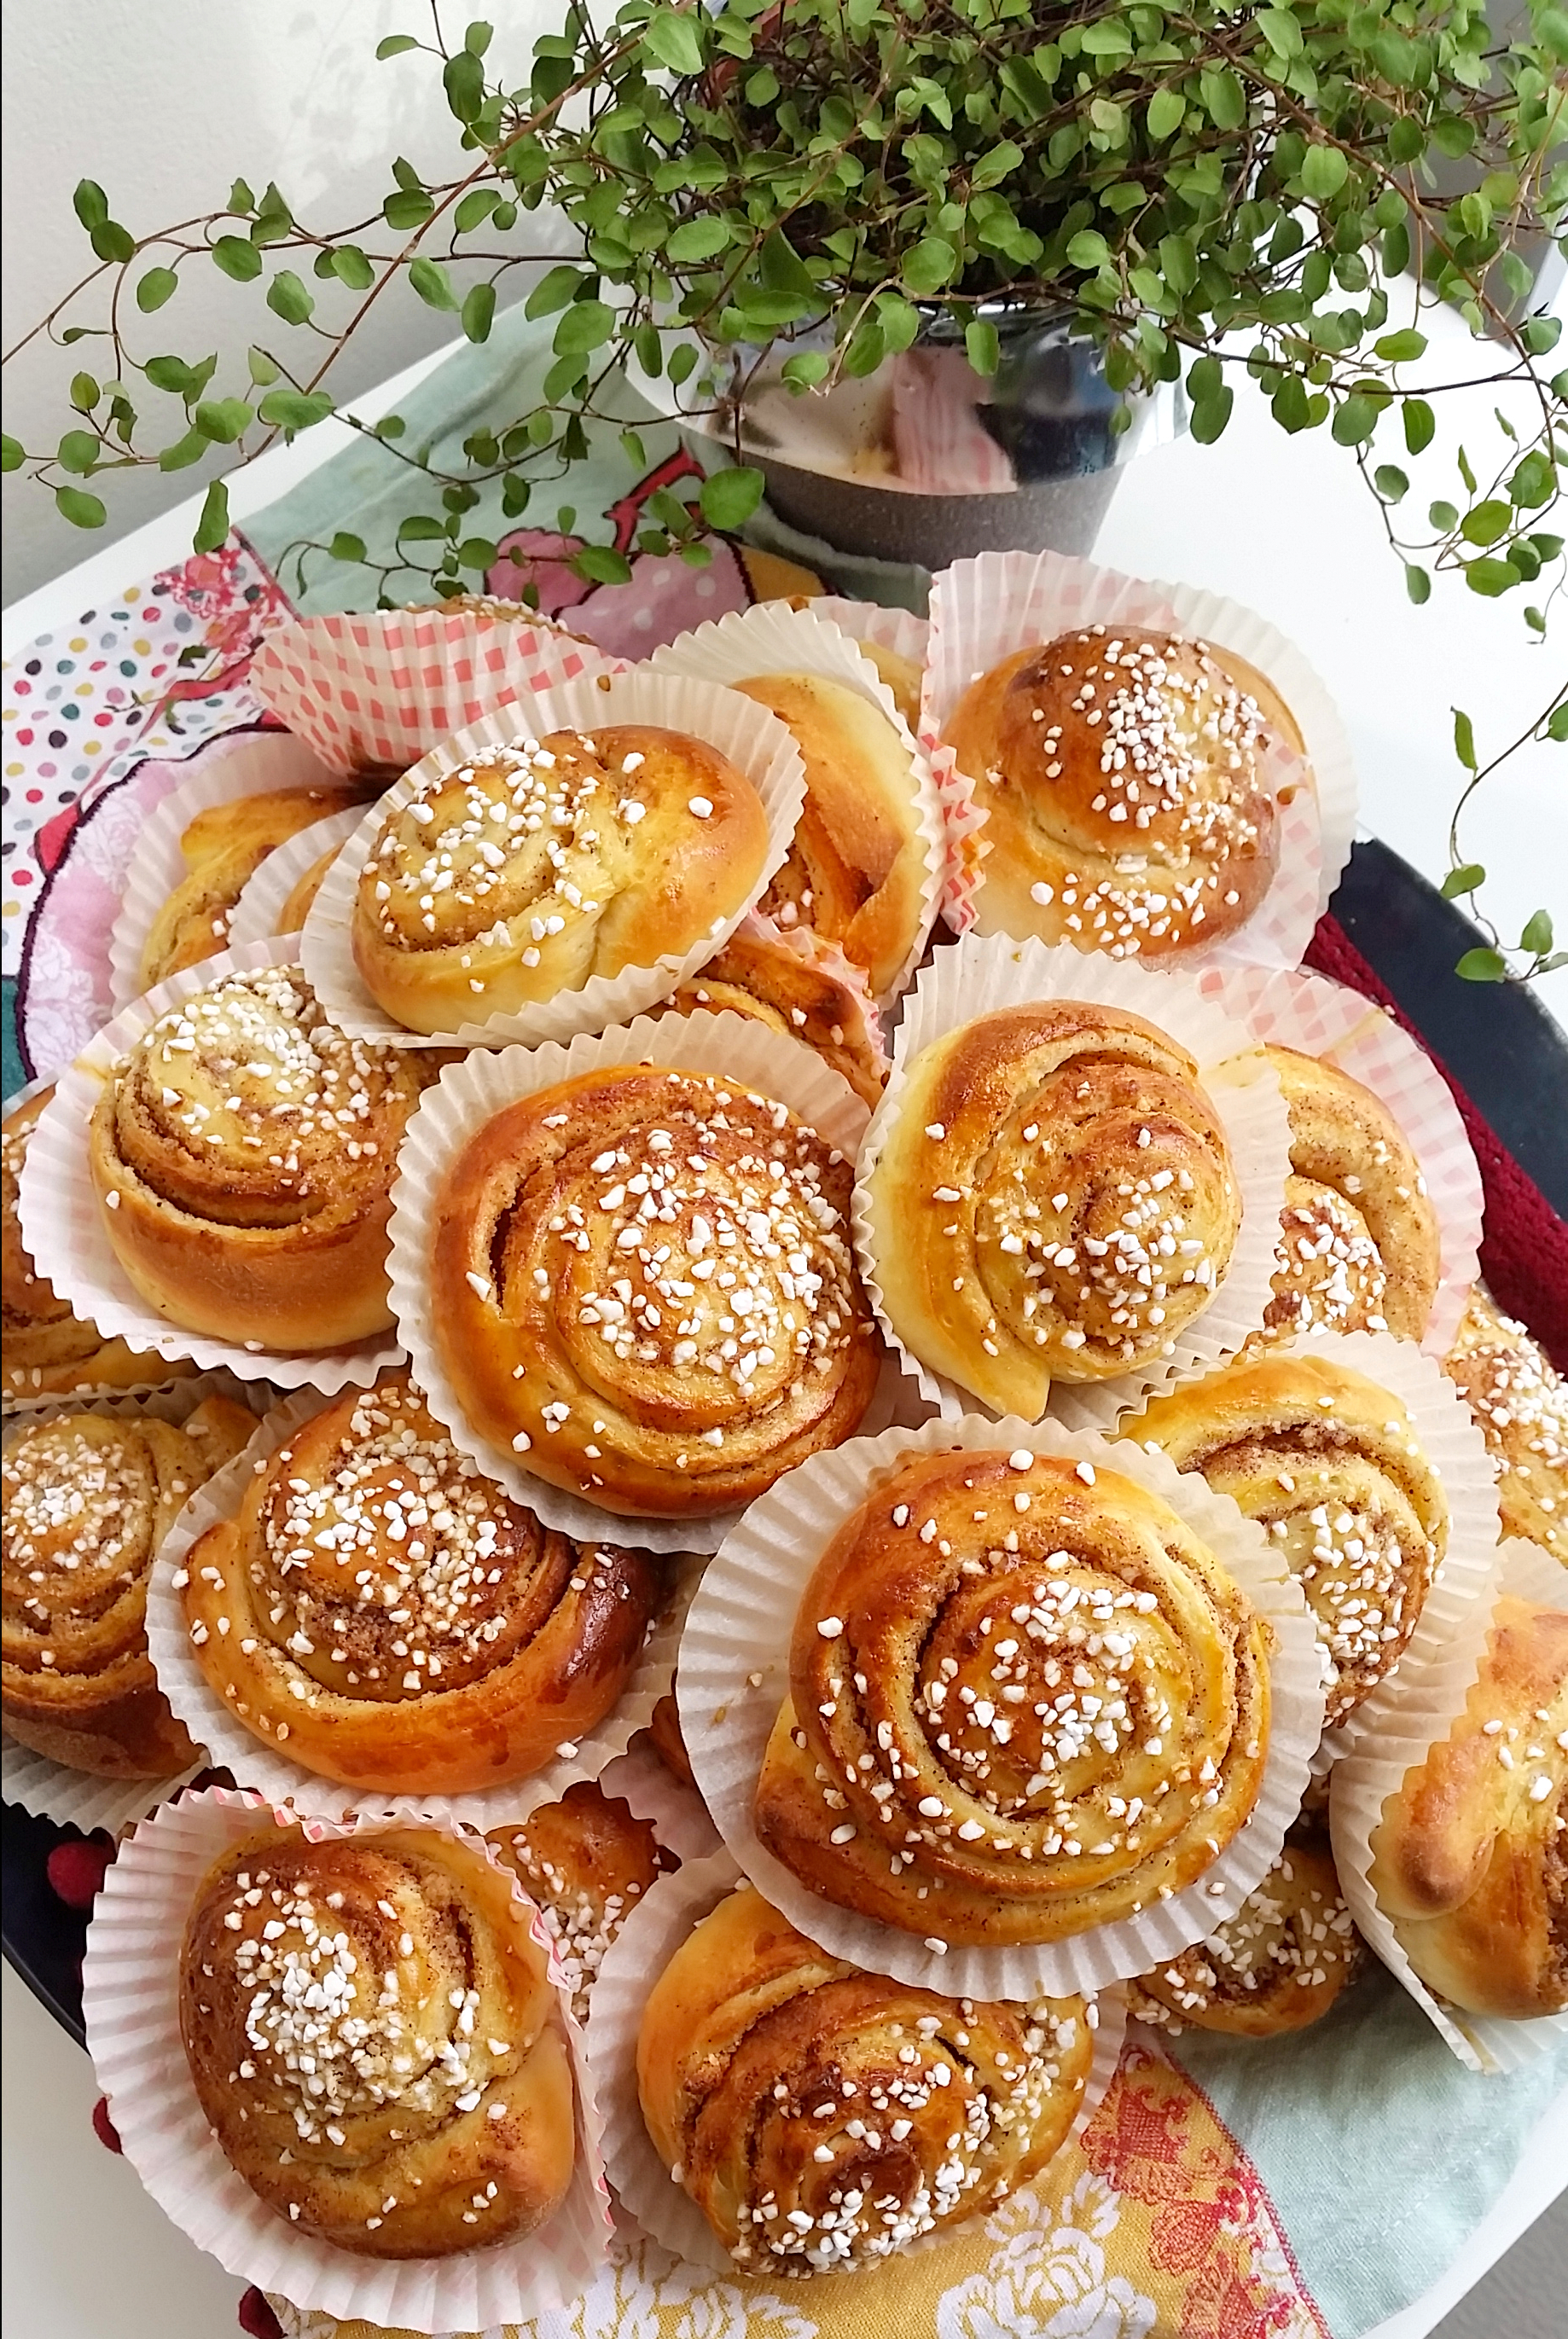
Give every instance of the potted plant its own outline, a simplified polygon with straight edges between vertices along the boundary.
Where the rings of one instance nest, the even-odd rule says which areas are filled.
[[[79,349],[69,424],[52,449],[5,442],[5,467],[28,470],[75,526],[102,525],[104,480],[137,463],[176,469],[223,446],[241,460],[337,411],[331,371],[370,306],[398,275],[480,343],[526,269],[528,315],[555,320],[541,396],[468,437],[458,464],[401,444],[395,415],[374,427],[408,469],[409,510],[393,564],[366,573],[366,598],[456,594],[493,564],[496,533],[566,480],[627,372],[723,430],[730,457],[689,499],[666,489],[646,512],[636,547],[704,562],[708,531],[745,526],[780,461],[780,410],[817,413],[916,354],[1005,453],[1009,351],[1030,340],[1067,359],[1097,400],[1103,453],[1179,384],[1199,442],[1224,432],[1242,375],[1258,384],[1283,431],[1327,429],[1367,480],[1416,601],[1446,572],[1486,597],[1517,591],[1536,633],[1563,577],[1563,540],[1548,525],[1565,452],[1568,373],[1554,370],[1558,321],[1529,312],[1532,244],[1563,232],[1568,14],[1537,0],[1504,44],[1474,0],[1290,0],[1254,8],[1089,0],[631,0],[607,23],[572,0],[562,30],[537,42],[526,78],[493,62],[492,27],[383,39],[377,53],[438,67],[461,147],[449,179],[431,183],[398,158],[380,221],[335,231],[298,221],[281,190],[235,181],[225,205],[173,228],[133,234],[91,180],[74,198],[96,264],[35,330]],[[1416,497],[1407,468],[1434,440],[1444,384],[1428,380],[1425,312],[1455,310],[1483,345],[1466,367],[1524,392],[1529,421],[1506,419],[1489,460],[1463,457],[1464,503]],[[160,315],[190,271],[211,266],[257,288],[256,340],[222,358],[172,355]],[[582,248],[537,274],[530,225],[542,211],[564,212]],[[222,542],[229,515],[222,478],[208,488],[196,546]],[[597,582],[626,574],[624,552],[589,544],[572,558]],[[1530,972],[1553,960],[1549,924],[1533,919],[1514,961]],[[1568,696],[1561,693],[1524,735],[1568,739]],[[1456,845],[1451,890],[1472,893],[1478,876]],[[351,561],[364,548],[342,536],[319,552]],[[1455,743],[1477,778],[1467,725]]]

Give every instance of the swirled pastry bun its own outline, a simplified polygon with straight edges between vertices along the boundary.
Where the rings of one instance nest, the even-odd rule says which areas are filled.
[[[1439,1996],[1474,2013],[1526,2019],[1568,2010],[1568,1612],[1537,1606],[1509,1594],[1497,1603],[1484,1652],[1464,1712],[1386,1801],[1371,1841],[1370,1886],[1415,1973]]]
[[[144,991],[223,949],[238,897],[266,855],[306,826],[370,798],[376,787],[369,779],[347,779],[313,787],[286,788],[232,799],[201,810],[182,833],[180,847],[190,873],[168,898],[154,920],[143,952],[140,982]]]
[[[851,961],[865,969],[877,995],[894,986],[920,935],[927,851],[921,833],[919,781],[910,751],[880,707],[846,685],[815,675],[778,675],[752,678],[734,686],[780,717],[801,745],[805,769],[805,800],[789,854],[760,905],[786,927],[800,923],[837,945]]]
[[[104,1337],[92,1323],[74,1315],[71,1307],[37,1271],[22,1239],[18,1184],[31,1131],[54,1093],[52,1087],[42,1091],[7,1116],[0,1131],[0,1319],[4,1351],[0,1385],[7,1406],[23,1400],[130,1388],[174,1379],[195,1370],[190,1363],[164,1361],[155,1351],[136,1350],[120,1337]]]
[[[1265,898],[1278,863],[1278,817],[1266,756],[1272,738],[1300,755],[1303,742],[1293,718],[1266,678],[1232,653],[1194,639],[1139,627],[1094,626],[1012,655],[971,686],[948,723],[946,735],[985,815],[983,880],[975,902],[981,932],[1001,931],[1126,955],[1162,956],[1223,938],[1245,923]]]
[[[556,1942],[577,2019],[586,2019],[592,1988],[606,1952],[640,1898],[675,1860],[657,1845],[652,1822],[634,1815],[625,1799],[606,1796],[599,1784],[585,1781],[573,1785],[558,1801],[537,1808],[526,1821],[491,1831],[487,1839],[520,1880],[539,1908],[545,1927]]]
[[[1393,1114],[1373,1092],[1335,1066],[1289,1048],[1269,1044],[1263,1052],[1277,1075],[1288,1112],[1290,1160],[1272,1296],[1266,1311],[1265,1332],[1271,1339],[1313,1331],[1387,1330],[1398,1338],[1421,1339],[1440,1284],[1440,1229],[1415,1154]]]
[[[597,1071],[528,1095],[494,1116],[455,1155],[438,1194],[430,1254],[434,1327],[446,1372],[470,1424],[498,1447],[524,1456],[527,1470],[616,1513],[665,1516],[722,1511],[752,1498],[808,1456],[853,1435],[875,1386],[882,1348],[853,1260],[849,1234],[851,1165],[784,1106],[715,1075],[644,1065]]]
[[[1259,2038],[1297,2031],[1322,2019],[1365,1963],[1365,1950],[1343,1897],[1331,1851],[1322,1839],[1290,1839],[1269,1872],[1235,1914],[1202,1940],[1138,1979],[1131,1989],[1131,2010],[1146,2021],[1177,2031],[1187,2026],[1234,2036]]]
[[[697,1924],[652,1986],[637,2040],[637,2081],[644,2119],[654,2146],[739,2266],[751,2275],[801,2275],[853,2270],[883,2262],[928,2234],[991,2207],[1038,2176],[1065,2140],[1084,2096],[1094,2048],[1094,2008],[1079,1998],[1020,2004],[951,1999],[861,1970],[822,1952],[751,1888],[743,1886]]]
[[[1302,1584],[1328,1670],[1327,1723],[1345,1722],[1398,1662],[1413,1636],[1448,1543],[1449,1514],[1443,1486],[1401,1399],[1368,1377],[1309,1350],[1236,1363],[1152,1402],[1126,1426],[1127,1434],[1166,1452],[1181,1471],[1196,1471],[1265,1528]]]
[[[89,1129],[89,1167],[108,1239],[119,1264],[143,1300],[171,1322],[216,1339],[295,1353],[338,1347],[390,1328],[387,1225],[398,1147],[426,1077],[418,1051],[389,1049],[346,1036],[330,1022],[298,967],[276,966],[228,973],[158,1017],[105,1082]]]
[[[1241,1219],[1241,1195],[1223,1124],[1186,1049],[1139,1016],[1097,1004],[1057,1000],[992,1012],[939,1039],[917,1055],[869,1180],[879,1281],[892,1329],[919,1359],[1002,1411],[1034,1418],[1043,1410],[1052,1378],[1087,1382],[1119,1376],[1166,1353],[1178,1334],[1208,1305],[1228,1266]]]
[[[452,1445],[403,1372],[345,1394],[300,1426],[249,1483],[236,1517],[212,1525],[189,1550],[177,1581],[193,1653],[212,1688],[243,1727],[317,1775],[383,1794],[457,1793],[501,1785],[537,1772],[597,1726],[615,1705],[640,1657],[666,1591],[663,1564],[648,1553],[577,1543],[548,1529]]]
[[[1568,1386],[1523,1325],[1504,1317],[1478,1291],[1474,1294],[1444,1369],[1462,1393],[1485,1440],[1495,1467],[1503,1535],[1533,1541],[1568,1567]]]
[[[158,1689],[143,1629],[148,1576],[157,1548],[192,1493],[246,1443],[256,1424],[244,1406],[211,1396],[179,1428],[147,1416],[123,1417],[88,1411],[26,1424],[7,1445],[3,1468],[3,1522],[4,1644],[0,1699],[5,1730],[19,1743],[74,1770],[115,1778],[169,1778],[190,1766],[199,1752]]]
[[[742,930],[670,999],[670,1011],[677,1012],[734,1011],[811,1047],[873,1109],[880,1100],[887,1072],[887,1061],[867,1021],[867,1001],[851,983],[790,943]]]
[[[409,1030],[433,1034],[509,1012],[692,948],[754,898],[766,858],[769,829],[760,796],[745,775],[705,742],[660,727],[617,725],[588,735],[561,731],[497,749],[424,784],[409,804],[389,814],[361,871],[352,919],[352,951],[362,978],[379,1005]]]
[[[567,2195],[576,2158],[575,2092],[563,2008],[543,1950],[530,1938],[530,1911],[481,1848],[419,1829],[320,1842],[271,1825],[225,1851],[197,1889],[180,1954],[180,2025],[196,2095],[225,2158],[259,2197],[301,2233],[368,2257],[427,2258],[518,2241],[543,2226]]]
[[[790,1692],[768,1742],[754,1796],[757,1837],[808,1888],[839,1906],[939,1942],[991,1947],[1054,1941],[1120,1919],[1200,1878],[1250,1816],[1262,1780],[1269,1729],[1268,1631],[1217,1557],[1164,1502],[1117,1471],[1069,1458],[969,1449],[905,1463],[852,1515],[824,1551],[802,1594],[790,1649]]]

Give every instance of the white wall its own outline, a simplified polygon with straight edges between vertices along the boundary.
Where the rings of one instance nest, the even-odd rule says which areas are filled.
[[[378,64],[374,47],[390,31],[429,35],[425,0],[352,0],[281,6],[274,0],[4,0],[4,345],[8,350],[94,262],[70,205],[74,183],[87,176],[106,188],[113,214],[137,237],[222,204],[237,174],[258,192],[274,178],[297,215],[320,230],[340,230],[379,211],[396,153],[432,177],[456,176],[462,157],[434,59],[414,54]],[[50,495],[15,474],[4,481],[3,599],[7,603],[181,498],[224,464],[216,457],[187,471],[128,471],[94,483],[110,509],[106,528],[88,538],[57,518]],[[151,318],[132,312],[133,347],[143,357],[172,350],[191,360],[268,337],[294,338],[263,307],[264,281],[241,288],[202,260],[188,264],[189,286]],[[5,370],[5,429],[32,452],[54,445],[71,422],[66,387],[78,368],[106,373],[91,340],[65,350],[40,340]],[[331,382],[342,395],[363,390],[452,335],[455,320],[426,307],[400,282],[380,300]],[[498,26],[491,54],[515,81],[525,80],[533,40],[560,20],[559,0],[526,0],[493,13]],[[351,298],[301,269],[327,320]],[[443,7],[449,40],[456,44],[469,11],[460,5]],[[554,242],[557,223],[544,218],[534,243]]]

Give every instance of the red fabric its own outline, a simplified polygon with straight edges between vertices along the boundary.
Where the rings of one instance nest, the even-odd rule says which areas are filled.
[[[100,2097],[94,2105],[92,2116],[92,2126],[100,2142],[113,2154],[123,2154],[123,2145],[110,2116],[107,2098]]]
[[[239,2328],[251,2339],[283,2339],[281,2327],[269,2302],[259,2288],[252,2286],[244,2291],[238,2310]]]
[[[60,1900],[74,1911],[89,1911],[114,1855],[113,1847],[100,1840],[67,1840],[56,1844],[46,1859],[47,1882]]]
[[[1560,1371],[1568,1372],[1568,1226],[1510,1154],[1336,921],[1327,913],[1319,922],[1305,960],[1316,972],[1353,988],[1380,1005],[1424,1048],[1453,1091],[1476,1157],[1484,1191],[1484,1232],[1480,1258],[1483,1277],[1494,1298],[1505,1313],[1525,1323]]]

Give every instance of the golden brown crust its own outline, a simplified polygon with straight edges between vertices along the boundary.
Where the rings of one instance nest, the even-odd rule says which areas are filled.
[[[453,1159],[437,1198],[430,1258],[434,1325],[444,1366],[471,1425],[498,1446],[524,1455],[528,1471],[625,1515],[714,1513],[751,1499],[799,1461],[853,1435],[873,1394],[882,1353],[848,1242],[851,1165],[784,1107],[714,1075],[644,1066],[592,1072],[523,1099],[488,1120]]]
[[[5,1729],[19,1743],[68,1767],[105,1777],[169,1778],[192,1764],[199,1752],[157,1688],[143,1627],[148,1575],[156,1549],[192,1493],[248,1440],[256,1424],[244,1407],[215,1396],[197,1409],[183,1430],[146,1416],[129,1420],[90,1411],[24,1425],[7,1446],[4,1466],[4,1632],[0,1696]]]
[[[1329,1667],[1327,1725],[1346,1721],[1398,1662],[1409,1643],[1448,1545],[1448,1508],[1443,1487],[1401,1400],[1366,1377],[1309,1351],[1240,1361],[1154,1401],[1123,1427],[1127,1435],[1164,1450],[1182,1471],[1197,1471],[1264,1527],[1301,1584]]]
[[[605,1955],[633,1908],[659,1875],[677,1864],[656,1841],[653,1823],[634,1815],[625,1799],[607,1797],[597,1783],[581,1782],[571,1787],[558,1801],[537,1808],[524,1822],[492,1830],[487,1839],[538,1905],[547,1929],[556,1942],[577,2019],[585,2020],[593,1985]]]
[[[1266,755],[1273,736],[1300,753],[1299,731],[1269,685],[1242,660],[1213,645],[1139,627],[1097,626],[1014,654],[971,686],[948,724],[946,736],[985,814],[983,881],[976,903],[981,926],[1126,955],[1165,956],[1234,933],[1257,909],[1272,881],[1278,854],[1278,820]]]
[[[891,691],[899,713],[912,735],[918,736],[923,675],[921,665],[889,647],[872,640],[853,637],[855,646],[875,668],[880,678]],[[819,596],[815,593],[800,592],[780,597],[766,596],[763,598],[784,597],[792,608],[809,611]]]
[[[1094,2042],[1092,2008],[1080,1999],[1041,2000],[1033,2006],[955,1999],[865,1973],[817,1949],[750,1888],[741,1888],[699,1921],[652,1988],[636,2049],[639,2098],[654,2147],[743,2269],[770,2275],[827,2273],[878,2263],[928,2233],[988,2209],[1039,2175],[1066,2138],[1087,2085]]]
[[[415,1051],[395,1051],[346,1037],[329,1021],[297,967],[272,967],[229,974],[158,1018],[105,1083],[89,1129],[89,1166],[112,1249],[141,1297],[170,1321],[212,1337],[291,1352],[339,1347],[391,1327],[387,1262],[390,1186],[402,1132],[431,1070]]]
[[[586,735],[563,732],[496,749],[424,785],[410,804],[389,814],[360,873],[352,921],[353,956],[368,989],[384,1010],[409,1029],[431,1034],[516,1012],[589,982],[686,952],[754,899],[766,858],[769,830],[761,799],[746,776],[707,743],[664,728],[623,724]]]
[[[1568,2009],[1568,1614],[1505,1595],[1495,1607],[1483,1657],[1464,1712],[1386,1801],[1372,1840],[1372,1890],[1414,1969],[1440,1997],[1477,2013],[1523,2019]]]
[[[671,998],[669,1012],[735,1011],[812,1048],[874,1110],[885,1083],[888,1064],[867,1023],[865,1000],[848,983],[790,943],[741,931]]]
[[[546,1528],[451,1445],[402,1372],[348,1393],[301,1426],[247,1487],[236,1518],[210,1528],[189,1551],[178,1580],[194,1653],[212,1690],[246,1728],[318,1775],[381,1793],[460,1793],[534,1774],[597,1726],[616,1703],[638,1661],[665,1593],[664,1565],[650,1554],[576,1542]]]
[[[182,833],[180,848],[190,873],[167,899],[153,922],[143,950],[140,977],[143,991],[226,948],[231,918],[243,888],[269,853],[312,823],[370,799],[377,792],[374,783],[361,777],[309,787],[286,788],[232,799],[200,811]]]
[[[1532,1540],[1568,1567],[1568,1386],[1523,1325],[1504,1317],[1478,1289],[1472,1298],[1444,1369],[1464,1396],[1494,1459],[1503,1535]]]
[[[674,1777],[696,1792],[696,1781],[684,1741],[677,1702],[674,1694],[670,1693],[661,1698],[656,1703],[647,1729],[647,1735],[656,1752]]]
[[[906,1347],[1001,1411],[1039,1416],[1053,1377],[1077,1381],[1113,1377],[1159,1356],[1208,1302],[1228,1268],[1241,1219],[1241,1196],[1223,1125],[1186,1049],[1138,1016],[1091,1003],[1056,1000],[987,1014],[932,1043],[910,1064],[904,1095],[870,1179],[880,1280],[889,1320]]]
[[[1218,1561],[1166,1504],[1119,1473],[1066,1458],[966,1450],[905,1464],[878,1486],[827,1546],[803,1594],[791,1647],[791,1692],[767,1746],[754,1800],[758,1839],[810,1889],[839,1905],[936,1940],[988,1946],[1052,1941],[1121,1918],[1198,1880],[1247,1820],[1261,1784],[1270,1715],[1267,1631]]]
[[[242,2180],[296,2230],[358,2254],[384,2258],[434,2256],[518,2241],[544,2224],[567,2193],[575,2158],[574,2087],[563,2013],[544,1952],[529,1939],[530,1912],[480,1850],[424,1830],[312,1844],[296,1829],[268,1827],[225,1851],[199,1886],[185,1929],[180,1965],[180,2024],[195,2090],[220,2147]]]
[[[137,1350],[117,1336],[106,1338],[88,1321],[79,1318],[37,1271],[22,1239],[19,1202],[20,1174],[33,1128],[55,1092],[50,1086],[11,1112],[0,1129],[0,1327],[3,1331],[4,1366],[0,1382],[7,1409],[23,1400],[105,1393],[159,1384],[188,1375],[196,1368],[187,1362],[167,1362],[153,1351]]]
[[[1387,1330],[1398,1338],[1421,1339],[1440,1283],[1440,1227],[1415,1153],[1394,1115],[1372,1091],[1333,1065],[1289,1048],[1270,1044],[1263,1051],[1277,1072],[1289,1115],[1291,1173],[1287,1179],[1273,1293],[1265,1316],[1265,1336],[1282,1339],[1307,1331]]]
[[[806,798],[787,859],[771,881],[760,907],[787,927],[800,922],[838,946],[852,962],[864,968],[878,996],[895,985],[921,933],[926,849],[920,833],[918,782],[909,752],[880,708],[848,686],[813,675],[775,675],[751,678],[735,686],[780,717],[799,742],[805,766]]]
[[[1186,2025],[1233,2036],[1263,2038],[1303,2029],[1323,2018],[1363,1965],[1365,1951],[1341,1892],[1332,1855],[1324,1841],[1288,1839],[1274,1866],[1236,1914],[1199,1942],[1132,1984],[1131,2008],[1141,2018],[1178,2031]]]

